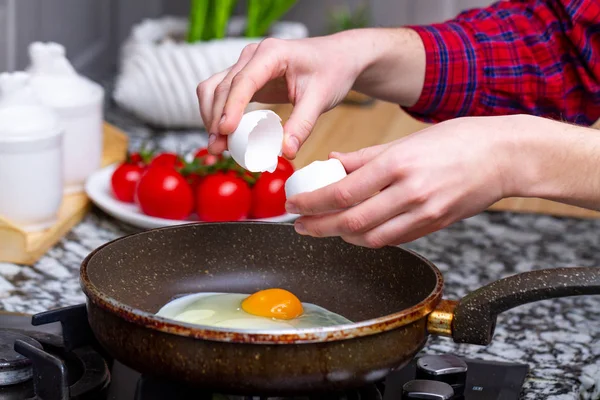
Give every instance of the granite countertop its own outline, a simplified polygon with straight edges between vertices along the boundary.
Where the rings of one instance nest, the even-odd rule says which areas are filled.
[[[456,299],[483,285],[515,273],[544,268],[571,266],[600,266],[600,220],[587,220],[498,212],[486,212],[404,246],[426,256],[442,270],[446,281],[445,297]],[[500,316],[493,343],[489,346],[457,345],[447,338],[430,337],[424,353],[453,353],[463,356],[491,360],[528,363],[531,369],[522,392],[522,399],[566,400],[571,399],[600,399],[600,296],[583,296],[537,302],[508,311]],[[87,254],[105,242],[138,230],[95,209],[32,267],[0,263],[0,310],[34,313],[84,302],[84,296],[79,287],[79,264]],[[131,138],[130,148],[136,149],[147,140],[166,150],[190,151],[206,143],[206,134],[198,131],[162,132],[149,129],[125,114],[109,107],[105,118],[126,131]]]

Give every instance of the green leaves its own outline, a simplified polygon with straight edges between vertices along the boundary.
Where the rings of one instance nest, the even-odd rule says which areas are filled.
[[[225,37],[228,22],[234,9],[236,4],[236,0],[217,0],[213,6],[214,7],[213,18],[213,34],[212,38],[221,38]],[[215,5],[218,1],[218,6]]]
[[[241,178],[251,186],[254,185],[261,174],[248,171],[242,167],[230,156],[222,156],[214,163],[210,165],[206,165],[202,162],[204,157],[200,157],[194,158],[190,163],[183,160],[183,167],[178,170],[179,173],[185,177],[192,175],[203,177],[221,172],[225,173],[232,172],[237,176]]]
[[[247,24],[246,33],[246,37],[258,37],[266,35],[271,25],[285,14],[296,2],[296,0],[248,0]]]
[[[207,17],[210,0],[191,0],[189,17],[189,21],[187,41],[191,43],[201,40],[203,36],[206,24]]]
[[[227,25],[236,4],[236,0],[191,0],[190,7],[187,41],[191,43],[202,40],[205,41],[215,39],[219,39],[225,37],[227,30]]]
[[[237,2],[236,0],[190,0],[189,25],[187,35],[187,41],[191,43],[199,41],[205,41],[224,38],[227,32],[227,26]],[[246,37],[258,37],[265,36],[268,32],[272,24],[282,17],[296,2],[296,0],[247,0],[247,24],[245,34]]]

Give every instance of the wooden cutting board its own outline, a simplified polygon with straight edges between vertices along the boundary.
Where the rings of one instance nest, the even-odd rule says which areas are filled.
[[[414,119],[395,104],[378,101],[366,106],[341,105],[321,116],[316,125],[310,137],[303,146],[294,162],[296,167],[302,167],[313,161],[326,159],[331,151],[349,152],[365,147],[389,142],[408,135],[426,127],[429,125]],[[503,210],[517,212],[537,213],[561,216],[567,216],[585,218],[600,218],[600,213],[598,212],[541,199],[533,198],[511,198],[502,200],[491,207],[492,210]],[[291,106],[284,105],[273,108],[284,121],[290,116]]]
[[[91,204],[85,193],[77,193],[75,194],[65,195],[60,209],[57,223],[45,231],[29,233],[22,231],[19,227],[0,217],[0,262],[9,262],[26,265],[32,265],[57,242],[75,225],[82,219],[89,210]],[[105,122],[104,129],[104,138],[102,167],[125,159],[128,143],[127,136],[117,128]]]

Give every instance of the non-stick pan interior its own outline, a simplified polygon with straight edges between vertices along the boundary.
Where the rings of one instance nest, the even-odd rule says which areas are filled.
[[[263,289],[277,287],[292,291],[301,301],[317,304],[356,322],[397,312],[414,305],[426,298],[436,287],[437,279],[434,267],[417,255],[399,248],[368,249],[348,244],[338,238],[316,238],[298,235],[290,224],[247,223],[193,224],[148,231],[120,239],[99,250],[86,265],[88,281],[99,291],[128,307],[153,313],[173,298],[186,294],[206,291],[216,292],[251,293]]]

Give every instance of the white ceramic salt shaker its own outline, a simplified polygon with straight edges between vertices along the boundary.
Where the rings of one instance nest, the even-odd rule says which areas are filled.
[[[43,104],[49,106],[59,115],[61,123],[65,131],[63,143],[64,151],[64,173],[65,193],[82,192],[87,177],[100,168],[103,146],[103,114],[104,90],[100,85],[89,79],[79,75],[66,58],[64,47],[60,44],[35,42],[29,46],[30,65],[28,71],[31,75],[31,82],[33,90]]]
[[[56,222],[63,195],[63,170],[62,147],[63,130],[58,116],[50,109],[40,104],[32,97],[28,86],[29,78],[26,73],[0,73],[0,216],[27,232],[44,230]]]

